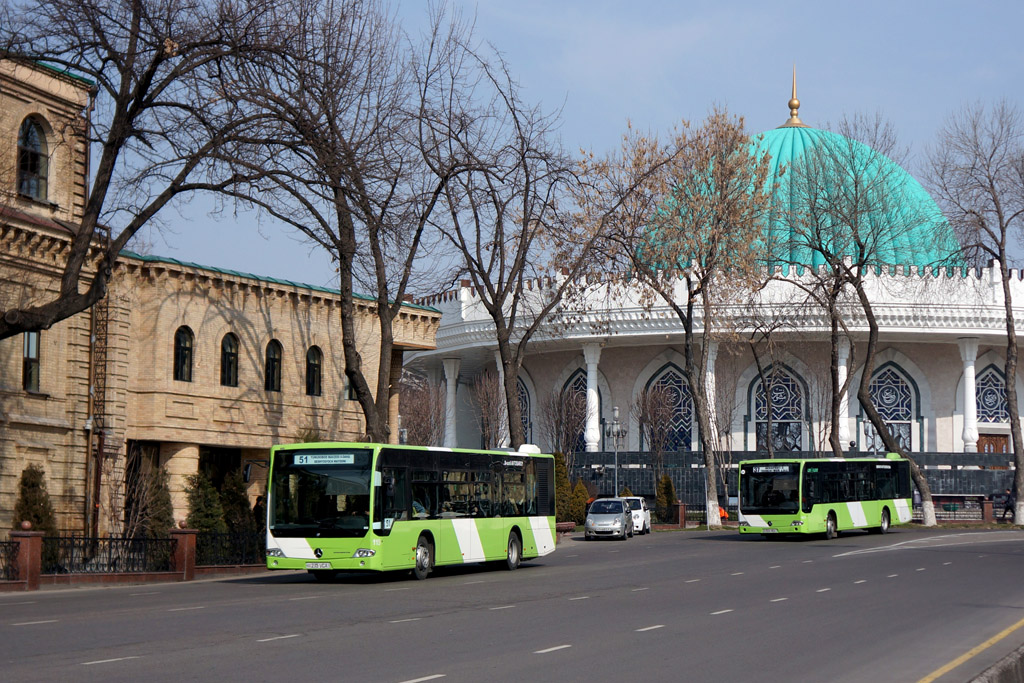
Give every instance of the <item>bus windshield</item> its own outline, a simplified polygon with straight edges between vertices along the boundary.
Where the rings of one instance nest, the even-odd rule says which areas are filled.
[[[372,453],[369,449],[313,449],[278,452],[273,469],[270,500],[274,503],[270,513],[269,526],[274,535],[284,537],[363,537],[369,529],[369,507]]]
[[[757,514],[780,514],[795,513],[799,512],[798,489],[800,463],[762,463],[744,465],[741,474],[740,508],[744,513]]]

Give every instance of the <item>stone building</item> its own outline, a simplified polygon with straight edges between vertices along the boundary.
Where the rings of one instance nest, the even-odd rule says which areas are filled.
[[[272,444],[312,437],[328,440],[354,440],[364,431],[360,405],[349,397],[341,348],[339,292],[333,290],[174,260],[125,252],[117,262],[106,299],[95,307],[43,330],[0,341],[0,536],[10,527],[18,480],[25,465],[42,465],[61,529],[79,533],[118,531],[123,515],[126,473],[158,467],[168,471],[176,520],[185,517],[184,476],[203,470],[217,482],[231,470],[252,463],[251,497],[262,490],[265,460]],[[93,91],[91,83],[39,65],[0,61],[0,140],[6,140],[8,171],[0,177],[0,309],[54,295],[76,221],[81,218],[88,175],[84,139]],[[396,321],[395,372],[400,372],[403,351],[432,349],[440,315],[435,309],[409,304]],[[360,349],[372,390],[376,374],[378,331],[372,300],[358,301]]]

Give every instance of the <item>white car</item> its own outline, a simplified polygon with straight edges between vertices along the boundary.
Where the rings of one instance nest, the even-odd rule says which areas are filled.
[[[638,496],[628,496],[623,498],[628,504],[630,508],[634,527],[634,533],[639,534],[649,534],[651,529],[651,514],[645,498]]]

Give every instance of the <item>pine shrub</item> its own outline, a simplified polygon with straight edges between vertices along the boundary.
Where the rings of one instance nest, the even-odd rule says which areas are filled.
[[[31,522],[33,531],[42,531],[46,537],[56,537],[57,533],[56,517],[47,491],[44,470],[36,464],[30,464],[22,472],[18,486],[18,493],[15,505],[12,526],[15,530],[20,530],[23,521]]]
[[[656,507],[656,512],[659,522],[666,523],[670,523],[673,517],[675,504],[677,499],[673,483],[668,474],[664,474],[661,479],[657,488]]]
[[[562,522],[573,521],[572,508],[572,488],[568,476],[568,472],[563,454],[557,451],[554,455],[555,459],[556,501],[556,522]]]
[[[586,516],[587,502],[589,498],[589,494],[582,480],[578,480],[572,492],[571,517],[571,521],[574,521],[577,525],[581,525],[585,523]]]
[[[189,511],[186,520],[188,527],[203,532],[212,532],[223,533],[227,531],[220,496],[214,487],[208,476],[201,472],[195,475],[191,475],[186,478],[186,490]]]
[[[175,525],[172,502],[168,484],[168,475],[164,469],[153,471],[149,478],[148,511],[144,526],[146,536],[150,538],[167,538]]]
[[[228,530],[233,533],[251,533],[256,531],[256,527],[241,468],[230,473],[226,476],[220,492],[221,503],[223,510],[223,518]]]

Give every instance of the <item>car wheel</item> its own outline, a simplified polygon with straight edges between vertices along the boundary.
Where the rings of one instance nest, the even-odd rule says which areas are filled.
[[[425,580],[433,568],[434,556],[434,551],[432,543],[425,535],[421,535],[418,540],[413,571],[414,576],[419,580]]]
[[[509,571],[514,570],[519,567],[521,560],[521,551],[522,545],[517,533],[511,532],[509,538],[507,547],[506,566]]]
[[[826,527],[825,534],[826,540],[833,540],[837,535],[837,525],[834,513],[829,512],[826,519]]]

